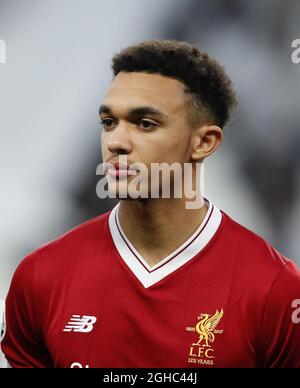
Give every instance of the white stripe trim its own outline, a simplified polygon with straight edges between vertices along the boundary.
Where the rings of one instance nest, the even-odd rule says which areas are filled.
[[[202,223],[193,235],[183,244],[177,249],[153,267],[150,267],[129,241],[125,235],[120,225],[118,218],[119,203],[113,208],[109,216],[109,226],[113,241],[121,257],[133,273],[143,285],[146,289],[164,278],[185,264],[201,251],[205,247],[215,234],[218,229],[222,219],[222,214],[219,209],[212,204],[210,200],[205,199],[209,207],[206,215]]]

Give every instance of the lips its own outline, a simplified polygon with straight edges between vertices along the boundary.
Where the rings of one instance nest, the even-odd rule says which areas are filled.
[[[114,162],[116,163],[110,163],[114,168],[116,170],[120,170],[124,171],[129,170],[130,166],[126,163],[118,162]]]
[[[115,178],[127,178],[125,177],[136,175],[136,170],[132,169],[127,163],[117,162],[111,163],[113,162],[108,162],[107,165],[106,169],[108,173],[109,176]]]

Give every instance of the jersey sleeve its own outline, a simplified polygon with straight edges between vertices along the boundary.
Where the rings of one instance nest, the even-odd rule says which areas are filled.
[[[274,281],[267,297],[264,309],[263,319],[261,328],[263,341],[262,358],[263,359],[262,366],[266,368],[300,368],[300,272],[292,262],[288,262]]]
[[[27,257],[19,266],[14,274],[6,301],[5,311],[6,321],[6,331],[1,346],[3,352],[9,365],[14,368],[40,368],[51,367],[51,359],[43,343],[38,314],[38,304],[39,294],[35,282],[35,277],[36,270],[34,261]]]

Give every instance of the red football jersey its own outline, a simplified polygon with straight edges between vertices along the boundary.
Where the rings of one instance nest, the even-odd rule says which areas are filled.
[[[125,236],[118,221],[118,205],[110,212],[84,223],[63,236],[28,255],[15,272],[6,302],[6,320],[7,328],[2,348],[11,367],[134,367],[138,368],[157,367],[300,367],[300,326],[297,322],[295,301],[300,299],[300,273],[293,263],[281,255],[264,240],[237,223],[209,201],[209,210],[201,225],[191,238],[174,252],[154,267],[149,267]]]

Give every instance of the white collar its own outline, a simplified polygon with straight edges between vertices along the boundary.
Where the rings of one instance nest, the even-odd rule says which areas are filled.
[[[215,234],[221,222],[222,214],[218,208],[212,204],[211,200],[205,199],[209,208],[203,221],[199,227],[191,237],[177,249],[153,267],[150,267],[129,241],[125,235],[120,225],[118,217],[119,203],[113,208],[109,216],[109,226],[112,238],[120,256],[140,282],[147,288],[158,282],[173,272],[193,258],[205,247]]]

